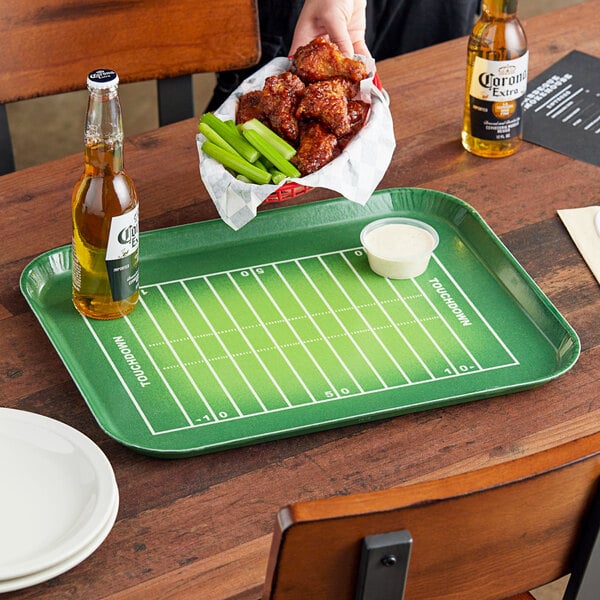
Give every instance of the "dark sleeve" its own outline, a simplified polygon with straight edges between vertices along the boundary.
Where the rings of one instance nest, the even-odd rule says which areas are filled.
[[[367,0],[367,24],[366,43],[376,60],[381,60],[469,34],[480,9],[480,0]]]
[[[250,69],[238,70],[217,73],[217,83],[212,97],[206,110],[214,110],[219,107],[243,80],[274,58],[280,56],[287,56],[292,40],[296,23],[303,4],[303,0],[258,0],[261,47],[261,57],[259,63]]]

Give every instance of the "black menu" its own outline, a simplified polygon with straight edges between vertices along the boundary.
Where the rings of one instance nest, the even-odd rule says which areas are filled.
[[[524,139],[580,160],[600,166],[600,58],[577,51],[573,51],[528,83],[528,91],[523,103],[524,125]]]

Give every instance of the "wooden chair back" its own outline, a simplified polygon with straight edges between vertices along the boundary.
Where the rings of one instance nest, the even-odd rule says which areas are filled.
[[[110,68],[116,70],[122,83],[156,79],[167,84],[159,86],[159,107],[162,93],[165,108],[177,103],[176,94],[191,93],[191,74],[249,67],[257,63],[260,57],[259,25],[256,0],[114,0],[107,2],[95,0],[30,0],[24,2],[0,0],[0,37],[2,44],[0,55],[0,106],[16,101],[84,89],[87,73],[96,68]],[[183,112],[171,116],[162,111],[161,125],[193,114],[193,104],[186,98]],[[0,128],[6,117],[4,109],[0,119]],[[3,148],[11,140],[0,139]]]
[[[600,477],[600,433],[540,453],[469,473],[382,491],[293,504],[280,511],[272,546],[263,600],[342,600],[404,598],[408,600],[499,600],[520,594],[561,577],[572,571],[567,598],[598,598],[600,587],[600,504],[598,492]],[[378,535],[407,532],[412,541],[406,574],[404,596],[401,570],[406,567],[402,558],[405,547],[377,549]],[[365,539],[371,544],[370,555],[362,547]],[[588,565],[595,560],[595,568]]]

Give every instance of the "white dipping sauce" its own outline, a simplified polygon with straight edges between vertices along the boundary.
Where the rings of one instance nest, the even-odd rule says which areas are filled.
[[[399,279],[416,277],[424,272],[428,265],[431,254],[438,244],[437,232],[426,224],[411,219],[391,218],[370,224],[363,231],[361,240],[367,254],[371,269],[378,274],[386,277]]]
[[[392,223],[372,230],[365,235],[364,243],[369,247],[369,251],[379,256],[396,260],[418,255],[428,254],[432,252],[435,244],[434,238],[428,231],[411,225]]]

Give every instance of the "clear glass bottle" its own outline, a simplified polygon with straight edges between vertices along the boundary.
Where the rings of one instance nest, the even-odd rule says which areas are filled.
[[[462,140],[463,147],[475,155],[491,158],[508,156],[516,152],[522,141],[522,102],[526,93],[528,66],[528,53],[526,35],[516,14],[518,0],[483,0],[481,17],[474,26],[470,36],[468,45],[467,68]]]
[[[72,274],[73,302],[78,311],[88,317],[105,320],[121,317],[131,312],[137,303],[139,294],[138,245],[139,235],[138,196],[133,182],[123,169],[123,133],[121,109],[118,94],[118,75],[112,70],[101,69],[89,73],[87,80],[89,95],[85,131],[85,162],[83,174],[75,186],[72,195],[72,217],[73,229],[72,252],[73,259]]]

